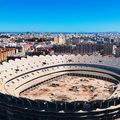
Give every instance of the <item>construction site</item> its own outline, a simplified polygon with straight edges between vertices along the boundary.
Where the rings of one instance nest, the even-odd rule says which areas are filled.
[[[35,100],[36,99],[41,99],[49,101],[64,101],[68,102],[77,101],[86,101],[101,100],[105,100],[109,98],[113,93],[114,91],[115,83],[94,78],[81,77],[77,76],[65,76],[65,77],[55,80],[45,84],[41,84],[41,85],[34,88],[34,89],[23,92],[20,96],[23,97]]]

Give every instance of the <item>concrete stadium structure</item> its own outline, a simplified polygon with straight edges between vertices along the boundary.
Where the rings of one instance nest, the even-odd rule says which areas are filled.
[[[99,56],[90,55],[92,56],[84,55],[85,56],[77,55],[66,55],[62,56],[60,55],[56,56],[54,55],[52,56],[36,56],[18,59],[14,60],[10,60],[7,62],[3,62],[0,66],[0,92],[1,90],[0,97],[0,120],[57,120],[79,120],[77,119],[84,120],[112,120],[120,118],[120,58],[116,58],[107,56],[103,56],[97,55]],[[108,81],[115,83],[117,87],[116,87],[114,92],[109,99],[105,100],[85,101],[75,101],[71,102],[57,101],[51,102],[53,101],[39,100],[32,100],[25,98],[21,98],[20,95],[22,92],[31,90],[38,86],[43,84],[57,79],[66,75],[81,76],[95,78]]]

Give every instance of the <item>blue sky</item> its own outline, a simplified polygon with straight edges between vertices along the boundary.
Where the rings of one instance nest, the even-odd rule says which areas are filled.
[[[100,32],[119,31],[120,33],[120,0],[0,0],[0,32],[27,32],[25,31],[34,32]]]

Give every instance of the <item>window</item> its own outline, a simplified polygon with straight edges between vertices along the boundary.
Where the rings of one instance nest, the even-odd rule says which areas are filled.
[[[16,82],[12,81],[13,84]]]
[[[69,58],[68,62],[72,62],[71,58],[70,60]]]
[[[100,59],[99,62],[102,62]]]
[[[9,87],[9,85],[6,86]]]
[[[46,65],[46,62],[44,62],[41,64]]]
[[[14,69],[17,71],[19,71],[19,69]]]

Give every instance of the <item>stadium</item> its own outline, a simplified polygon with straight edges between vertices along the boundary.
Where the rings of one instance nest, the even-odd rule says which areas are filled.
[[[0,66],[0,117],[1,120],[62,120],[112,120],[120,118],[120,58],[110,57],[111,56],[89,55],[91,56],[85,55],[60,55],[44,56],[36,56],[18,59],[12,60],[7,61],[9,62],[3,62]]]

